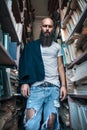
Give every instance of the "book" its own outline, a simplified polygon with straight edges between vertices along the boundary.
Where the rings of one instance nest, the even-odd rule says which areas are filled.
[[[20,23],[17,24],[16,22],[16,30],[18,38],[21,43],[22,39],[22,35],[23,25]]]
[[[81,15],[81,10],[80,12],[79,8],[76,9],[78,19],[78,21]]]
[[[68,46],[68,47],[71,59],[71,61],[75,61],[74,60],[72,48],[70,43]]]
[[[70,119],[72,127],[73,130],[80,130],[80,126],[79,121],[78,111],[77,107],[78,107],[76,103],[74,102],[76,101],[72,101],[74,100],[69,97],[68,100],[69,100],[69,104],[70,114]]]
[[[4,33],[3,39],[3,43],[4,47],[13,59],[16,60],[17,56],[17,53],[16,55],[17,51],[17,42],[11,42],[11,35],[10,37],[9,33]]]
[[[71,62],[70,54],[67,46],[65,45],[62,46],[62,47],[64,51],[64,53],[66,60],[66,64],[70,64]]]
[[[75,12],[74,10],[71,16],[72,19],[74,23],[75,26],[77,22],[75,15],[74,11]]]
[[[61,29],[62,41],[66,41],[69,35],[68,29],[66,27],[65,29]]]
[[[78,54],[77,49],[77,42],[78,38],[77,40],[76,38],[72,44],[69,45],[71,45],[73,58],[75,60],[77,57],[77,52]]]
[[[8,50],[9,46],[9,33],[4,33],[3,38],[3,44],[5,49]]]
[[[69,21],[66,25],[66,26],[68,30],[69,34],[71,34],[72,30],[71,25],[70,27]]]
[[[66,64],[66,59],[63,48],[62,50],[63,58],[64,67]]]
[[[87,61],[84,62],[79,65],[76,65],[74,69],[74,76],[70,79],[72,82],[77,81],[86,77],[87,77]]]
[[[1,27],[1,23],[0,25],[0,40],[1,42],[0,43],[3,43],[3,32]]]
[[[81,0],[79,0],[77,1],[79,6],[82,12],[84,10],[83,3],[82,4]]]
[[[9,46],[8,51],[11,57],[15,60],[17,59],[17,42],[9,42]]]
[[[87,113],[86,115],[87,111],[87,104],[83,105],[85,104],[81,104],[79,103],[77,108],[78,110],[79,119],[80,125],[80,129],[82,130],[86,130],[87,126]]]
[[[73,20],[72,19],[71,17],[69,20],[70,27],[72,31],[73,30],[75,25],[74,24]]]
[[[59,114],[63,122],[66,126],[69,126],[70,125],[70,121],[69,118],[70,120],[69,112],[69,108],[68,110],[65,106],[61,105],[61,107],[59,109]]]

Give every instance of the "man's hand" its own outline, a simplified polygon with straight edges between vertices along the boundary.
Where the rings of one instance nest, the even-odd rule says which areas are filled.
[[[28,97],[30,94],[30,88],[29,84],[22,84],[21,87],[21,92],[24,97]]]
[[[62,102],[66,97],[67,93],[67,90],[65,86],[61,86],[60,91],[60,98]]]

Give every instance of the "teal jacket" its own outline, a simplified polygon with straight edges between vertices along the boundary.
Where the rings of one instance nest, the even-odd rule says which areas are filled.
[[[43,62],[41,54],[40,46],[41,42],[40,40],[37,40],[26,44],[21,55],[19,62],[19,84],[22,84],[27,83],[31,85],[33,83],[37,81],[39,81],[43,80],[45,75]]]

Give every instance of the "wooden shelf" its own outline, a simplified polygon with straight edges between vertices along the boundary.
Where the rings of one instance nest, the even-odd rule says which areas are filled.
[[[9,66],[13,66],[17,67],[16,62],[12,59],[3,46],[1,42],[0,43],[0,65]]]
[[[83,46],[85,45],[84,38],[82,36],[82,30],[85,26],[84,22],[87,17],[87,4],[85,0],[83,0],[83,3],[78,2],[78,0],[71,0],[66,2],[69,2],[70,2],[67,8],[66,7],[65,3],[63,5],[62,2],[65,2],[64,0],[60,0],[62,7],[61,6],[60,13],[64,11],[66,11],[65,12],[61,14],[61,36],[62,40],[67,47],[69,46],[68,50],[65,52],[64,53],[64,62],[66,69],[66,74],[69,74],[67,75],[66,76],[68,82],[68,80],[72,81],[72,85],[74,85],[75,82],[78,86],[71,86],[71,88],[74,90],[70,91],[68,84],[67,85],[68,92],[67,97],[68,97],[68,101],[67,101],[69,106],[70,124],[70,129],[86,129],[86,127],[83,128],[83,125],[86,126],[86,121],[82,122],[81,117],[83,117],[83,111],[80,111],[82,110],[78,108],[81,106],[83,106],[83,101],[86,107],[87,105],[87,100],[86,85],[84,89],[85,80],[83,79],[87,78],[86,72],[84,76],[81,69],[80,68],[81,72],[79,73],[78,73],[79,71],[80,65],[87,61],[87,49]],[[69,71],[69,69],[71,69],[73,68],[76,73],[77,75],[77,79],[73,74],[73,78],[72,75]],[[83,53],[76,57],[77,56],[73,54],[79,54],[80,49]],[[79,3],[85,7],[81,8],[80,8],[78,3]],[[75,70],[73,67],[74,67],[75,64],[77,66],[76,71]],[[84,72],[86,68],[84,66],[86,65],[83,66],[82,65]],[[79,74],[83,76],[82,78],[78,77]],[[76,120],[75,121],[74,115],[76,116]],[[83,108],[84,112],[85,114],[85,108]],[[80,87],[81,83],[82,85],[80,89]],[[85,117],[82,119],[85,120]],[[65,10],[63,10],[64,8],[65,6]],[[83,47],[86,49],[81,48]],[[75,51],[72,50],[76,49],[75,50]],[[70,57],[70,58],[67,57],[71,56]],[[82,42],[83,40],[83,44]],[[83,51],[84,49],[84,53]],[[72,14],[69,14],[70,13]],[[64,14],[66,15],[63,15]],[[77,40],[79,41],[76,41]],[[74,46],[75,45],[77,46]],[[68,64],[69,63],[71,64]],[[82,125],[79,125],[80,124]]]
[[[5,101],[13,98],[13,96],[10,96],[6,97],[0,97],[0,101]]]
[[[10,15],[6,4],[5,0],[0,0],[0,24],[1,22],[3,32],[7,32],[6,33],[8,32],[10,35],[12,39],[12,41],[15,41],[19,43],[19,40],[14,26]]]
[[[87,51],[84,52],[84,53],[75,60],[70,64],[66,67],[69,69],[71,69],[76,63],[77,65],[87,60]]]
[[[69,93],[68,96],[75,98],[87,99],[87,95],[81,94],[79,94]]]
[[[79,32],[81,28],[80,28],[83,24],[84,21],[87,16],[87,5],[84,11],[81,15],[81,16],[73,30],[70,34],[66,41],[64,42],[67,44],[70,38],[73,34],[75,32]]]

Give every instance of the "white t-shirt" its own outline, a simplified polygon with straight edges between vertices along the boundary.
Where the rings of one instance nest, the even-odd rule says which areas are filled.
[[[46,47],[41,46],[43,45],[40,46],[41,50],[42,57],[44,65],[45,73],[45,79],[44,80],[39,82],[34,82],[36,83],[32,84],[32,86],[36,86],[41,84],[45,82],[46,81],[51,83],[59,87],[60,87],[59,75],[58,70],[58,59],[56,59],[60,56],[62,56],[62,53],[61,46],[57,43],[53,41],[51,45],[52,46]]]

